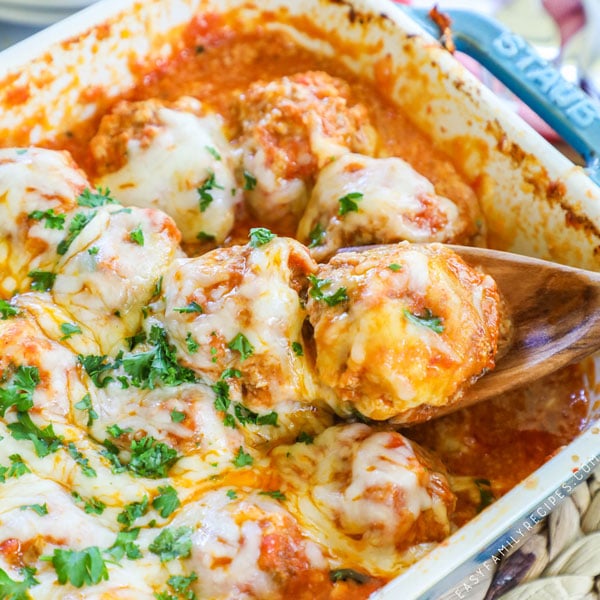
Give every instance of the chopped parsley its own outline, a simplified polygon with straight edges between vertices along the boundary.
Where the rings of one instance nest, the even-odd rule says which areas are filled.
[[[79,465],[81,469],[83,474],[88,477],[96,477],[97,475],[96,471],[89,465],[89,459],[84,456],[77,448],[73,442],[69,442],[67,445],[67,450],[69,454],[74,461]]]
[[[352,192],[345,195],[338,199],[339,205],[338,215],[342,216],[350,212],[358,212],[359,209],[358,202],[363,199],[363,193],[357,192]]]
[[[129,351],[132,351],[137,345],[146,341],[146,334],[142,329],[132,336],[126,337],[125,339],[128,344]]]
[[[90,256],[94,256],[98,254],[99,251],[99,247],[97,246],[91,246],[87,251]]]
[[[35,291],[47,291],[51,290],[54,284],[56,278],[56,274],[51,272],[39,270],[29,271],[28,275],[32,280],[31,289]]]
[[[245,169],[243,173],[244,181],[244,190],[251,191],[255,189],[257,184],[257,180],[251,173],[246,170]]]
[[[479,478],[474,480],[474,482],[478,489],[480,496],[480,501],[477,507],[477,514],[483,510],[494,502],[495,497],[491,488],[491,483],[488,479]]]
[[[65,214],[56,214],[53,209],[48,209],[44,211],[38,210],[29,213],[28,217],[35,220],[45,220],[44,227],[48,229],[62,230],[64,227],[66,216]]]
[[[20,365],[15,371],[11,382],[5,387],[0,389],[0,416],[3,417],[8,409],[13,406],[19,411],[26,411],[33,406],[33,393],[40,380],[38,367],[32,366],[26,366]]]
[[[0,319],[5,320],[11,317],[18,315],[19,313],[18,309],[11,305],[10,302],[2,299],[0,299]]]
[[[94,192],[87,187],[77,198],[77,204],[82,207],[94,208],[106,205],[107,204],[113,204],[117,201],[111,197],[110,192],[108,188],[103,189],[101,188]]]
[[[392,263],[388,265],[388,268],[394,272],[397,272],[401,270],[402,268],[402,266],[396,263]]]
[[[159,495],[152,500],[152,507],[159,512],[160,516],[167,519],[181,504],[176,489],[169,485],[167,486],[163,486],[158,488]]]
[[[10,477],[18,478],[28,473],[31,473],[31,471],[25,463],[22,458],[19,454],[13,454],[9,456],[11,464],[5,476]]]
[[[128,528],[132,525],[134,521],[143,516],[148,512],[149,504],[149,500],[147,495],[144,495],[141,501],[138,501],[127,504],[122,512],[117,515],[117,522],[118,522]]]
[[[27,412],[17,412],[17,422],[10,423],[7,427],[10,431],[13,438],[19,440],[28,440],[32,442],[37,456],[42,458],[56,451],[62,447],[63,438],[55,434],[52,423],[43,428],[39,428],[32,420],[30,416]]]
[[[11,600],[30,600],[31,597],[28,591],[28,589],[41,583],[34,577],[36,572],[36,568],[26,567],[20,568],[20,574],[24,577],[22,581],[18,581],[12,580],[4,570],[0,569],[0,598]]]
[[[207,178],[197,190],[199,197],[199,206],[201,212],[205,212],[212,202],[213,198],[209,191],[216,189],[224,189],[221,185],[217,184],[215,180],[215,175],[212,171]]]
[[[119,561],[125,556],[132,561],[142,557],[142,553],[140,547],[135,542],[139,534],[140,527],[121,531],[117,535],[115,542],[106,551],[114,560]]]
[[[139,440],[132,439],[130,448],[131,458],[127,466],[128,470],[139,477],[160,478],[166,477],[171,466],[180,458],[175,449],[163,443],[156,440],[150,436],[145,436]]]
[[[216,161],[221,161],[221,156],[215,148],[211,146],[206,145],[205,148],[213,157]]]
[[[215,409],[219,411],[227,411],[230,405],[231,401],[229,394],[230,387],[228,383],[222,379],[211,386],[211,388],[215,394],[215,398],[214,403]]]
[[[185,600],[196,600],[196,595],[190,588],[191,584],[197,579],[197,575],[192,572],[189,576],[179,575],[171,575],[167,581],[167,584],[172,590],[178,594]]]
[[[441,318],[433,315],[430,309],[426,308],[423,316],[416,315],[407,309],[402,310],[405,316],[411,323],[421,326],[427,327],[436,333],[441,334],[444,330],[443,322]]]
[[[149,546],[149,550],[160,557],[161,562],[167,562],[176,558],[187,558],[191,553],[192,543],[191,539],[192,529],[186,526],[175,528],[166,528],[157,536]]]
[[[315,275],[309,274],[308,278],[311,284],[311,288],[308,294],[317,301],[324,301],[328,306],[332,307],[343,302],[348,301],[347,291],[345,287],[338,288],[334,293],[327,295],[322,291],[329,287],[332,282],[328,279],[318,279]]]
[[[326,232],[322,225],[318,222],[315,226],[309,233],[309,238],[310,242],[308,246],[309,248],[313,248],[322,244],[326,235]]]
[[[105,561],[98,547],[92,546],[79,551],[69,549],[55,548],[52,556],[42,558],[51,561],[57,574],[58,582],[63,585],[68,582],[79,589],[84,585],[94,585],[103,580],[108,580],[109,576]]]
[[[138,227],[130,232],[129,237],[130,241],[140,246],[144,246],[144,234],[141,225],[138,225]]]
[[[108,362],[108,357],[105,355],[90,355],[84,356],[80,354],[78,356],[78,360],[92,380],[96,387],[100,388],[104,387],[114,379],[104,373],[113,369],[112,363]]]
[[[197,352],[199,347],[199,343],[195,340],[191,333],[192,332],[187,332],[187,334],[185,340],[188,352],[192,353],[196,353]]]
[[[237,452],[235,457],[232,461],[235,467],[240,468],[245,466],[249,466],[253,464],[253,459],[251,455],[245,452],[242,446],[240,446]]]
[[[236,491],[232,489],[231,489],[227,491],[226,494],[229,497],[227,498],[233,499],[231,500],[237,499],[238,496]]]
[[[185,418],[185,413],[180,411],[174,410],[172,410],[170,414],[172,422],[177,423],[178,423],[182,422]]]
[[[260,415],[252,411],[240,403],[236,403],[234,409],[235,415],[241,425],[249,424],[262,425],[270,425],[277,426],[278,416],[277,412],[273,411],[262,415]]]
[[[67,237],[60,242],[57,247],[57,253],[60,255],[64,255],[68,250],[75,239],[91,220],[95,217],[96,213],[94,212],[89,214],[77,213],[69,225]]]
[[[254,348],[247,338],[241,333],[238,333],[228,344],[228,348],[239,353],[242,361],[246,360],[248,357],[254,353]]]
[[[75,501],[79,502],[84,504],[84,510],[86,514],[96,514],[101,515],[104,511],[106,507],[105,503],[98,499],[94,497],[88,499],[84,499],[78,492],[74,491],[71,494]]]
[[[253,248],[257,248],[266,244],[277,236],[269,230],[265,228],[260,227],[258,228],[251,228],[249,234],[249,245]]]
[[[198,313],[202,314],[203,312],[202,306],[195,302],[196,301],[191,301],[189,304],[183,307],[177,307],[173,309],[175,312],[184,313]]]
[[[303,443],[309,445],[314,443],[314,437],[309,434],[303,431],[297,436],[296,441],[298,443]]]
[[[130,428],[123,429],[117,424],[112,424],[106,428],[107,433],[113,438],[117,438],[125,434],[132,433],[134,429]]]
[[[98,415],[96,411],[92,407],[91,397],[89,393],[86,393],[82,399],[73,406],[79,410],[88,410],[88,415],[87,426],[90,427],[94,420],[98,419]]]
[[[60,329],[63,334],[59,341],[63,341],[69,339],[72,335],[76,334],[80,334],[83,332],[78,325],[71,323],[65,322],[60,325]]]
[[[233,368],[226,368],[221,374],[220,379],[240,378],[242,375],[241,371],[237,369]]]
[[[47,504],[45,503],[43,504],[36,504],[24,505],[20,507],[21,511],[27,510],[31,510],[39,516],[44,516],[48,514]],[[1,590],[0,592],[0,597],[2,597]]]
[[[214,235],[206,233],[207,232],[201,231],[196,235],[196,239],[203,243],[214,242],[216,238],[215,237]]]
[[[291,346],[292,350],[296,356],[300,357],[304,356],[304,353],[302,345],[298,342],[292,342]]]
[[[273,490],[269,491],[263,491],[259,492],[259,495],[264,495],[280,501],[284,501],[286,500],[286,496],[279,490]]]

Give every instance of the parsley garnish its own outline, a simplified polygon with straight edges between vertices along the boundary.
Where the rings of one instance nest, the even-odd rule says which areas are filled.
[[[219,379],[239,378],[243,375],[242,374],[238,369],[232,368],[226,368],[221,374]]]
[[[264,495],[280,501],[284,501],[286,500],[286,496],[279,490],[274,490],[270,491],[263,491],[259,492],[259,495]]]
[[[67,445],[67,450],[69,454],[73,459],[81,468],[83,474],[88,477],[96,477],[97,475],[96,471],[89,465],[89,461],[77,448],[73,442],[69,442]]]
[[[19,313],[18,309],[14,307],[6,300],[0,299],[0,319],[5,320],[11,317],[18,315]]]
[[[125,339],[128,344],[129,351],[132,351],[137,345],[146,341],[146,334],[144,331],[140,331],[132,336],[126,337]]]
[[[358,212],[359,208],[358,206],[358,202],[363,199],[363,193],[357,192],[351,192],[338,199],[339,205],[338,215],[342,216],[350,212]]]
[[[257,180],[252,174],[245,170],[244,170],[243,174],[244,180],[244,190],[251,191],[255,189],[257,184]]]
[[[61,332],[64,334],[59,340],[62,341],[69,339],[72,335],[76,334],[80,334],[83,332],[78,325],[66,322],[61,324],[60,327]]]
[[[188,332],[185,339],[186,345],[189,353],[196,353],[199,347],[199,346],[198,342],[194,339],[191,333],[192,332]]]
[[[205,211],[213,201],[213,197],[209,192],[214,189],[225,189],[220,185],[215,182],[215,176],[214,172],[211,172],[208,177],[197,190],[199,197],[199,205],[201,212],[205,212]]]
[[[394,272],[397,272],[401,270],[402,268],[402,266],[396,263],[392,263],[388,265],[388,268]]]
[[[98,415],[96,411],[92,407],[91,397],[89,393],[86,393],[82,399],[73,406],[79,410],[88,410],[88,417],[87,426],[90,427],[94,420],[98,419]]]
[[[132,433],[134,429],[130,428],[123,429],[117,424],[112,424],[106,428],[107,433],[112,437],[117,438],[125,434]]]
[[[426,307],[424,316],[419,316],[414,314],[407,309],[403,310],[405,317],[414,324],[427,327],[436,333],[441,334],[444,330],[441,318],[433,315],[430,309]]]
[[[57,574],[58,582],[63,585],[69,582],[75,587],[80,588],[84,585],[93,585],[109,578],[108,571],[104,560],[98,547],[93,546],[84,549],[80,551],[68,549],[55,548],[52,556],[45,559],[51,561]]]
[[[234,408],[235,416],[242,425],[249,423],[259,425],[270,425],[277,426],[278,414],[274,411],[261,415],[258,414],[252,411],[240,403],[236,403]]]
[[[176,491],[176,489],[169,485],[158,488],[159,494],[152,502],[152,507],[160,513],[161,517],[166,518],[170,516],[181,504]]]
[[[34,366],[19,366],[15,371],[12,381],[6,388],[0,388],[0,416],[3,417],[8,409],[13,405],[19,411],[26,411],[33,406],[33,393],[40,380],[38,368]]]
[[[216,238],[215,237],[214,235],[206,233],[207,232],[201,231],[197,234],[196,239],[203,243],[214,242]]]
[[[258,228],[251,228],[249,234],[249,245],[253,248],[257,248],[261,246],[266,244],[277,236],[269,230],[265,228],[260,227]]]
[[[296,356],[300,357],[304,356],[304,353],[302,345],[298,342],[292,342],[291,348]]]
[[[145,436],[139,440],[132,440],[130,449],[131,453],[131,459],[127,467],[129,471],[138,476],[152,478],[161,478],[167,476],[169,468],[180,458],[175,449],[163,443],[156,440],[150,436]]]
[[[80,363],[91,378],[96,387],[101,388],[105,387],[109,382],[113,381],[113,378],[107,375],[102,375],[107,371],[111,370],[114,366],[109,362],[107,362],[108,358],[106,355],[90,355],[84,356],[79,353],[78,358]]]
[[[479,478],[474,480],[474,482],[478,489],[480,494],[480,502],[477,508],[477,514],[483,510],[494,502],[495,497],[491,488],[491,482],[486,479]]]
[[[323,289],[328,288],[332,282],[328,279],[318,279],[315,275],[309,274],[308,278],[312,286],[309,292],[310,296],[316,300],[325,302],[329,306],[334,306],[340,303],[348,300],[347,292],[345,287],[338,288],[333,294],[325,295]]]
[[[152,553],[157,554],[162,562],[167,562],[176,558],[186,558],[191,554],[192,543],[191,539],[192,529],[186,526],[175,528],[166,528],[156,537],[150,545],[149,549]]]
[[[130,503],[125,506],[123,511],[117,516],[117,522],[118,522],[128,528],[132,525],[135,520],[143,516],[147,513],[149,503],[148,496],[144,495],[143,499],[140,501]]]
[[[84,503],[84,510],[86,514],[97,514],[99,515],[103,513],[106,507],[105,503],[98,499],[94,497],[88,499],[84,499],[78,492],[74,491],[71,494],[75,501]]]
[[[30,213],[28,217],[35,220],[45,220],[44,227],[50,229],[63,230],[66,216],[65,214],[56,214],[53,209],[49,209],[44,211],[36,210]]]
[[[226,494],[228,497],[229,498],[233,500],[238,498],[236,491],[232,489],[231,489],[227,491]]]
[[[87,251],[90,256],[94,256],[98,254],[99,251],[99,247],[97,246],[91,246]]]
[[[24,567],[19,570],[24,579],[21,581],[13,581],[4,570],[0,569],[0,598],[11,600],[30,600],[31,596],[27,590],[32,587],[40,583],[34,576],[37,569],[30,567]]]
[[[36,504],[24,505],[20,507],[21,511],[27,510],[31,510],[35,512],[39,516],[44,516],[48,514],[47,504],[46,503],[42,504]],[[1,590],[0,591],[0,597],[2,597]]]
[[[56,435],[51,424],[42,429],[35,424],[27,412],[17,412],[17,422],[10,423],[7,427],[11,432],[13,438],[19,440],[28,440],[32,442],[35,450],[38,457],[42,458],[58,450],[62,445],[62,437]]]
[[[139,535],[140,527],[121,531],[117,535],[115,542],[106,551],[114,560],[119,561],[125,556],[131,560],[142,558],[142,553],[139,546],[134,543]]]
[[[309,238],[310,242],[308,246],[309,248],[313,248],[319,245],[321,245],[326,235],[326,232],[322,225],[318,222],[315,226],[309,233]]]
[[[103,189],[99,187],[97,192],[92,192],[89,188],[85,188],[77,199],[77,204],[82,207],[94,208],[108,204],[113,204],[117,201],[110,196],[110,192],[108,188]]]
[[[231,401],[229,395],[229,385],[225,380],[221,379],[211,386],[211,388],[216,395],[214,403],[215,409],[219,411],[227,411],[230,405]]]
[[[196,600],[196,596],[193,591],[189,589],[191,584],[197,579],[197,575],[192,572],[189,576],[177,575],[170,576],[167,582],[168,586],[170,587],[185,600]]]
[[[47,291],[51,290],[54,284],[56,278],[56,274],[51,272],[38,270],[29,271],[28,275],[32,280],[31,289],[35,291]]]
[[[60,256],[66,254],[72,243],[79,234],[91,220],[95,217],[96,213],[94,212],[89,214],[79,213],[75,215],[68,228],[68,236],[60,242],[57,247],[57,252]]]
[[[359,572],[352,569],[344,568],[332,570],[329,573],[330,580],[333,582],[352,580],[359,584],[363,584],[369,581],[370,577],[367,575]]]
[[[172,309],[176,312],[183,313],[198,313],[202,314],[203,310],[201,306],[197,303],[195,301],[191,301],[189,304],[183,307],[179,307]]]
[[[130,236],[129,237],[131,242],[135,243],[141,246],[144,246],[144,234],[141,225],[138,225],[138,227],[130,232]]]
[[[215,148],[211,146],[206,145],[205,147],[208,152],[218,161],[221,161],[221,156]]]
[[[235,467],[240,468],[245,466],[249,466],[253,464],[253,460],[252,456],[244,451],[242,446],[240,446],[237,452],[235,457],[232,461]]]
[[[18,478],[27,473],[31,473],[31,471],[25,463],[22,458],[19,454],[13,454],[9,456],[11,464],[6,475],[7,477],[11,477]]]
[[[242,333],[238,333],[228,344],[228,348],[235,351],[239,352],[242,361],[246,360],[248,357],[254,353],[254,348],[248,340]]]
[[[298,443],[303,443],[308,445],[314,443],[314,437],[303,431],[297,436],[296,441]]]

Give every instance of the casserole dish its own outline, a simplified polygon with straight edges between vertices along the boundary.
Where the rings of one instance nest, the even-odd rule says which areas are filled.
[[[176,49],[182,31],[195,15],[232,11],[249,29],[260,23],[266,30],[283,30],[303,46],[341,60],[350,71],[359,72],[381,87],[454,163],[476,190],[489,231],[488,244],[498,249],[514,251],[597,270],[600,228],[599,190],[584,174],[516,118],[398,8],[388,3],[321,1],[294,3],[271,0],[256,4],[231,1],[217,3],[183,0],[170,2],[102,2],[2,54],[0,135],[4,145],[68,145],[69,132],[107,107],[113,98],[125,94],[140,77],[164,63]],[[534,474],[376,595],[382,598],[432,596],[454,584],[480,560],[494,554],[504,538],[516,537],[512,530],[558,488],[569,491],[598,457],[598,428],[591,425],[577,439]],[[590,362],[587,371],[590,394],[595,393],[594,369]],[[562,479],[574,469],[581,471],[566,482]]]

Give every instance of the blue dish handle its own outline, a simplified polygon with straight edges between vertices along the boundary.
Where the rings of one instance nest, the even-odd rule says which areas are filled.
[[[589,177],[600,186],[600,105],[578,87],[565,80],[555,68],[536,54],[535,50],[522,38],[492,19],[468,10],[450,9],[442,12],[452,20],[451,30],[456,49],[470,56],[478,62],[535,112],[584,158]],[[403,10],[435,38],[440,38],[440,29],[429,16],[428,10],[409,6],[400,6]]]

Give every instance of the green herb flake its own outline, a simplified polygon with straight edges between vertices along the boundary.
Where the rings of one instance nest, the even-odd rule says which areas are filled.
[[[490,505],[495,501],[495,497],[492,490],[490,480],[479,478],[474,480],[474,482],[478,489],[480,496],[480,501],[477,507],[477,513],[483,511],[486,507]]]
[[[69,339],[73,335],[77,334],[81,334],[82,332],[81,328],[77,325],[72,323],[65,322],[60,324],[60,329],[63,334],[59,341],[63,341]]]
[[[251,191],[255,189],[257,184],[257,179],[250,173],[246,170],[245,169],[243,173],[244,181],[244,190]]]
[[[237,452],[235,457],[232,462],[236,468],[241,468],[247,466],[251,466],[253,463],[253,459],[251,455],[245,452],[242,446],[240,446]]]
[[[179,575],[171,575],[167,581],[168,586],[185,600],[196,600],[196,596],[190,587],[193,582],[197,580],[197,575],[192,572],[189,576]]]
[[[263,495],[268,496],[279,501],[284,501],[286,500],[286,496],[279,490],[272,490],[270,491],[263,491],[259,492],[259,495]]]
[[[177,307],[173,309],[175,312],[184,313],[196,313],[203,314],[203,308],[199,304],[192,300],[189,304],[183,307]]]
[[[228,383],[222,379],[211,386],[211,388],[215,394],[215,398],[214,403],[215,409],[219,411],[227,411],[229,407],[231,402],[230,398],[229,393],[230,388]]]
[[[181,504],[176,489],[169,485],[167,486],[163,486],[158,488],[159,495],[152,500],[152,507],[159,512],[160,516],[167,519]]]
[[[266,244],[272,240],[277,236],[269,230],[265,228],[260,227],[258,228],[251,228],[249,234],[249,245],[253,248],[257,248]]]
[[[117,515],[117,522],[128,528],[134,523],[134,521],[143,516],[148,512],[149,506],[149,500],[147,495],[144,495],[141,501],[138,501],[127,504],[124,508],[122,512]]]
[[[20,507],[21,511],[27,510],[31,510],[39,516],[44,516],[48,514],[48,509],[46,503],[42,504],[36,504],[24,505]],[[1,592],[0,597],[2,597]]]
[[[95,514],[102,515],[106,507],[105,503],[98,499],[94,497],[88,499],[84,499],[78,492],[74,491],[71,495],[76,501],[84,504],[84,510],[86,514]]]
[[[107,204],[115,204],[116,200],[110,196],[110,192],[108,188],[103,189],[98,187],[98,191],[93,191],[86,187],[77,199],[77,204],[82,207],[94,208],[106,205]]]
[[[144,246],[144,234],[141,225],[138,225],[138,227],[130,232],[129,238],[131,242],[136,244],[140,246]]]
[[[133,433],[133,429],[129,427],[124,429],[117,424],[111,424],[113,425],[107,426],[106,430],[109,435],[114,438],[118,438],[123,435]]]
[[[304,356],[304,353],[303,348],[301,343],[297,342],[292,342],[291,346],[292,350],[296,356],[300,357]]]
[[[314,442],[314,437],[303,431],[297,436],[296,441],[298,443],[303,443],[307,445],[313,444]]]
[[[427,327],[436,333],[441,334],[444,330],[442,319],[440,317],[434,316],[430,309],[426,308],[423,316],[416,315],[407,309],[402,310],[405,316],[412,324]]]
[[[194,338],[191,333],[192,332],[187,332],[186,338],[185,339],[186,345],[188,352],[192,354],[197,352],[199,348],[199,344]]]
[[[137,539],[139,534],[140,528],[132,528],[134,529],[124,530],[119,532],[115,541],[106,551],[115,561],[119,561],[126,557],[131,560],[142,558],[142,553],[140,547],[135,542]]]
[[[77,448],[73,442],[69,442],[67,445],[67,451],[71,457],[80,467],[84,475],[91,478],[97,476],[96,471],[91,467],[89,463],[89,459],[84,456]]]
[[[93,218],[95,217],[96,213],[94,212],[89,214],[79,213],[76,214],[69,225],[67,237],[60,242],[57,247],[57,253],[62,256],[67,253],[68,250],[75,239]]]
[[[34,366],[28,366],[20,365],[15,371],[11,382],[0,390],[0,416],[3,417],[8,409],[14,406],[19,411],[26,411],[33,407],[33,393],[40,381],[38,368]]]
[[[31,289],[35,291],[47,291],[51,290],[54,284],[56,278],[56,274],[51,272],[39,270],[29,271],[28,275],[32,280]]]
[[[84,356],[80,354],[78,356],[78,360],[92,380],[96,387],[100,388],[104,387],[114,379],[104,373],[113,369],[113,364],[109,362],[107,355],[90,355]]]
[[[172,422],[177,423],[178,423],[182,422],[185,418],[185,413],[180,411],[174,410],[172,410],[170,414]]]
[[[345,195],[338,199],[339,205],[338,215],[342,216],[350,212],[358,212],[359,210],[358,202],[363,199],[363,193],[357,192],[352,192]]]
[[[19,454],[13,454],[9,456],[11,464],[5,477],[11,477],[18,478],[28,473],[31,473],[31,471],[25,463],[22,458]]]
[[[105,561],[98,547],[92,546],[79,551],[69,549],[55,548],[52,556],[44,559],[51,561],[57,574],[58,581],[62,586],[68,582],[77,588],[80,588],[85,585],[94,585],[99,583],[103,580],[108,580],[109,576]]]
[[[176,558],[186,558],[191,555],[192,542],[191,538],[192,532],[192,528],[185,526],[175,528],[166,528],[157,536],[149,546],[149,550],[160,557],[161,562],[167,562]]]
[[[392,263],[388,265],[388,268],[394,272],[397,272],[401,270],[402,268],[402,266],[396,263]]]
[[[356,571],[352,569],[344,568],[332,570],[329,573],[330,580],[334,583],[340,581],[347,581],[349,580],[354,581],[359,584],[363,584],[369,581],[370,577],[363,573]]]
[[[152,478],[162,478],[167,476],[169,470],[176,461],[180,458],[175,449],[163,443],[156,440],[150,436],[145,436],[139,440],[132,440],[130,450],[131,454],[131,458],[127,467],[129,471],[138,476]]]
[[[228,348],[239,353],[242,361],[246,360],[250,356],[254,353],[254,348],[247,338],[241,333],[238,333],[228,344]]]
[[[18,309],[11,305],[10,302],[2,299],[0,299],[0,320],[6,320],[11,317],[19,315]]]
[[[221,185],[217,184],[215,180],[215,175],[212,171],[207,178],[197,190],[199,197],[199,206],[201,212],[205,212],[212,202],[213,198],[209,191],[217,189],[223,190],[224,189]]]
[[[33,576],[36,574],[36,569],[31,567],[24,567],[20,569],[20,574],[25,578],[21,581],[12,580],[4,570],[0,569],[0,598],[8,600],[32,600],[28,589],[41,583]]]
[[[231,489],[227,491],[226,494],[230,499],[234,500],[238,498],[237,492],[235,490]]]
[[[205,148],[213,158],[218,161],[221,161],[222,159],[221,155],[219,153],[214,147],[206,145]]]
[[[45,220],[44,227],[48,229],[62,230],[64,227],[66,216],[65,214],[56,214],[52,208],[44,211],[38,210],[29,213],[28,217],[35,220]]]
[[[334,293],[326,295],[323,291],[331,285],[331,280],[327,279],[318,279],[315,275],[309,274],[308,278],[311,284],[311,288],[308,294],[317,301],[324,301],[328,306],[332,307],[349,300],[345,286],[338,288]]]
[[[93,421],[99,418],[98,414],[93,408],[90,394],[86,393],[82,399],[73,406],[79,410],[84,410],[88,412],[88,419],[86,425],[89,428],[93,423]]]
[[[39,428],[32,420],[30,416],[27,412],[17,412],[17,422],[10,423],[7,427],[10,431],[13,438],[19,440],[28,440],[32,442],[37,456],[42,458],[56,451],[62,447],[63,438],[55,434],[51,423],[44,428]]]
[[[93,246],[89,248],[88,249],[87,251],[90,256],[94,256],[98,254],[99,252],[99,247],[97,246]]]
[[[203,243],[215,242],[216,239],[214,235],[206,233],[207,232],[201,231],[196,235],[196,239]]]
[[[315,226],[309,233],[309,238],[310,242],[308,246],[309,248],[313,248],[318,246],[322,244],[326,236],[326,232],[322,225],[318,222]]]

